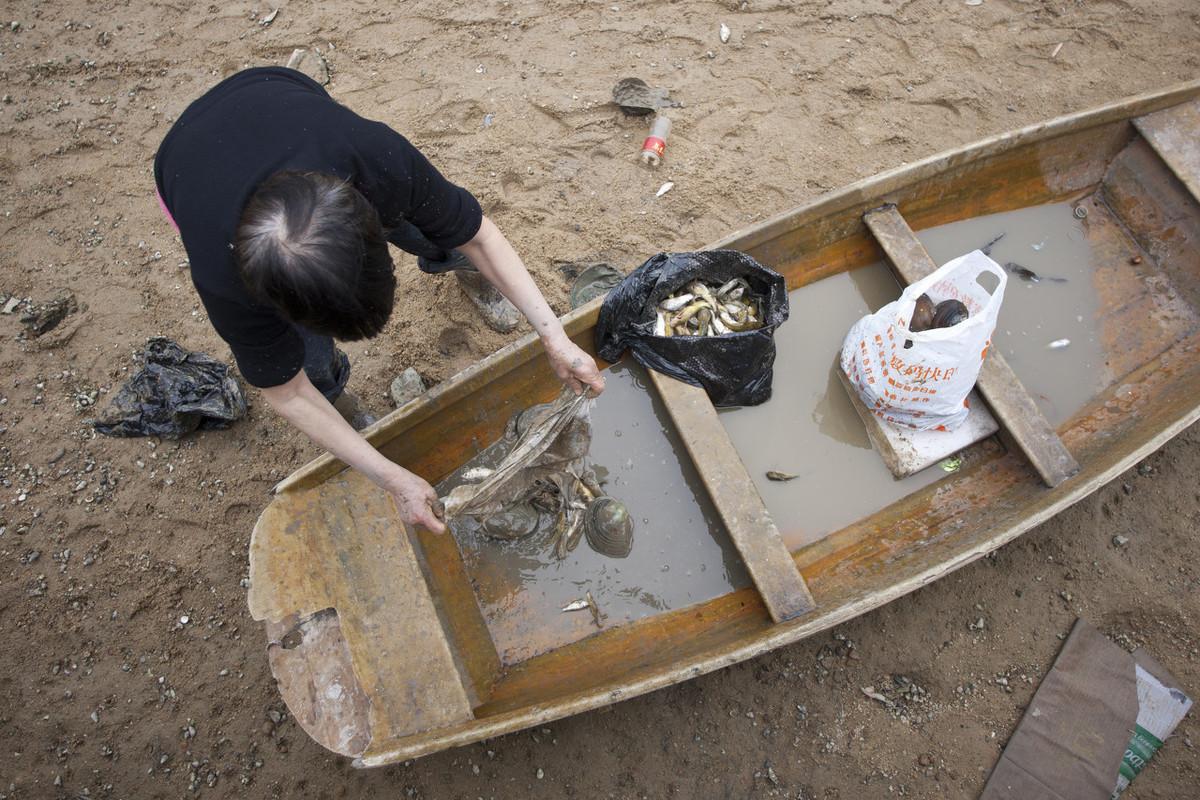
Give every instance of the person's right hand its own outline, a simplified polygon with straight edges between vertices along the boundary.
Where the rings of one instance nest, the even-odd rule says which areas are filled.
[[[427,481],[408,471],[398,468],[396,475],[388,481],[388,488],[394,499],[401,519],[408,525],[418,525],[434,533],[441,534],[447,529],[434,509],[440,507],[437,493]]]

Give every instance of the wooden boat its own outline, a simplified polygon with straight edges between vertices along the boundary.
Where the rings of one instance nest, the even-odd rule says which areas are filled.
[[[301,725],[321,744],[367,767],[391,763],[540,724],[665,687],[818,633],[932,582],[1005,544],[1112,479],[1200,418],[1200,86],[1200,81],[1018,130],[865,180],[712,244],[745,251],[784,274],[791,289],[886,258],[909,282],[932,267],[913,229],[1054,202],[1087,203],[1103,355],[1109,367],[1107,385],[1066,422],[1052,429],[1001,357],[990,355],[978,386],[1004,430],[968,448],[961,470],[790,553],[710,403],[701,391],[653,373],[653,383],[754,583],[704,602],[613,626],[521,659],[506,657],[492,641],[455,538],[404,529],[388,496],[329,455],[315,460],[282,482],[254,529],[250,554],[250,609],[267,626],[269,658],[283,696]],[[532,335],[493,355],[375,424],[367,436],[386,456],[436,483],[497,437],[514,411],[551,398],[559,387]],[[564,319],[569,335],[589,349],[599,304],[593,302]]]

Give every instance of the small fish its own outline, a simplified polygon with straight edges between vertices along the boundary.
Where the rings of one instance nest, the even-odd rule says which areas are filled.
[[[1000,241],[1005,237],[1006,233],[1001,233],[982,247],[981,250],[985,255],[990,255],[991,249]]]
[[[1022,279],[1032,283],[1036,283],[1045,280],[1053,282],[1063,283],[1067,282],[1067,279],[1058,277],[1046,276],[1041,276],[1029,269],[1013,262],[1007,262],[1004,266],[1006,270]]]
[[[766,476],[769,480],[781,482],[786,482],[799,477],[799,474],[793,474],[772,470],[766,472]]]
[[[1065,338],[1051,341],[1047,346],[1048,349],[1063,349],[1070,345],[1070,339]]]
[[[602,628],[601,615],[598,607],[589,589],[585,595],[585,600],[591,613],[594,624],[599,628]]]
[[[694,299],[694,295],[690,293],[684,293],[668,297],[659,303],[659,308],[665,311],[675,311],[680,309]]]
[[[469,482],[481,480],[488,477],[493,474],[494,470],[486,467],[474,467],[462,473],[462,479]]]
[[[591,606],[591,597],[589,592],[586,598],[575,600],[569,603],[560,610],[563,612],[572,612],[586,609]]]

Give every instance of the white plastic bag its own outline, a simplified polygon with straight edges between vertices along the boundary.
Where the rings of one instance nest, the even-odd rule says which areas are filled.
[[[949,262],[925,278],[907,287],[899,299],[858,321],[849,331],[841,351],[841,366],[867,408],[889,423],[917,430],[941,429],[954,430],[969,414],[966,402],[988,351],[1006,286],[1006,275],[1003,269],[978,249]],[[935,304],[948,299],[958,299],[966,305],[970,318],[952,327],[913,332],[908,329],[918,296],[928,294]],[[997,276],[998,284],[990,294],[977,279],[986,272]],[[905,348],[905,341],[912,341],[911,348]]]

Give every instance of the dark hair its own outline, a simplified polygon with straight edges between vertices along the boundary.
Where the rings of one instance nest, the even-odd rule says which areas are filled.
[[[244,209],[235,236],[235,259],[242,282],[253,296],[278,308],[287,319],[312,331],[347,341],[376,336],[383,328],[393,309],[396,282],[391,258],[377,212],[351,184],[332,175],[312,172],[280,171],[259,186]]]

